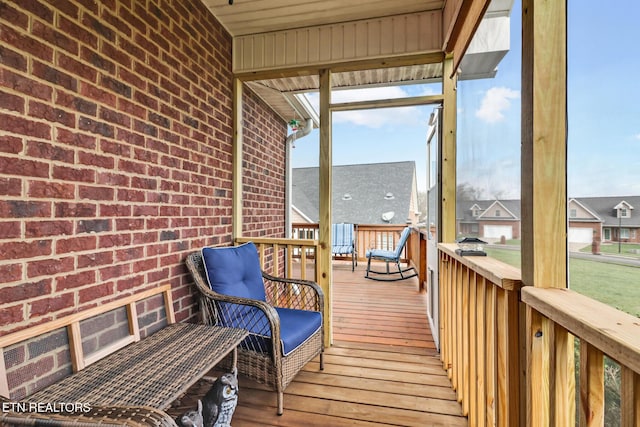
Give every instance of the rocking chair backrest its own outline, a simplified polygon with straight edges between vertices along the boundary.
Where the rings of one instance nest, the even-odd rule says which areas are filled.
[[[395,259],[399,259],[403,249],[407,242],[411,231],[411,227],[405,227],[405,229],[403,230],[394,252],[394,255]]]

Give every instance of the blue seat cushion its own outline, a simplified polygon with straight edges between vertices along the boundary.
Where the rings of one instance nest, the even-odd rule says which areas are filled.
[[[239,246],[210,248],[206,247],[202,249],[202,253],[207,279],[212,290],[220,294],[248,298],[265,301],[266,297],[257,249],[253,243],[250,242]]]
[[[369,258],[394,260],[396,259],[396,255],[394,251],[382,250],[376,249],[374,249],[366,252],[366,257]]]
[[[282,350],[283,355],[286,356],[297,348],[306,341],[322,327],[322,317],[321,312],[276,307],[275,309],[280,319],[280,334]],[[267,353],[271,348],[271,333],[266,317],[261,312],[261,318],[255,320],[251,325],[245,326],[252,334],[247,337],[241,344],[242,347],[255,351]]]
[[[351,245],[345,245],[343,246],[333,246],[332,249],[332,253],[337,254],[349,254],[353,252],[353,246]]]

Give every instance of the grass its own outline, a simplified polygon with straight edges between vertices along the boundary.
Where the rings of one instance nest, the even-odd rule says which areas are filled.
[[[619,248],[618,243],[601,244],[600,251],[602,254],[619,255],[627,257],[640,258],[640,244],[622,243],[620,245],[620,252],[618,252]],[[588,246],[580,251],[590,253],[592,247]]]
[[[570,288],[575,291],[640,318],[640,284],[638,280],[640,273],[640,268],[632,266],[627,266],[580,259],[570,259],[569,266]],[[486,252],[491,256],[513,266],[520,268],[520,251],[491,248],[486,248]]]

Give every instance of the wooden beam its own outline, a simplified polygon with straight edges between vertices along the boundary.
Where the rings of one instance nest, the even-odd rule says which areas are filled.
[[[443,49],[444,52],[453,54],[454,61],[452,69],[450,74],[444,73],[444,77],[452,77],[457,70],[464,55],[483,18],[486,11],[490,3],[490,0],[462,0],[460,1],[447,1],[445,5],[445,10],[444,14],[445,20],[449,19],[449,22],[445,22],[445,37]]]
[[[318,75],[323,70],[327,69],[334,73],[360,71],[367,71],[373,69],[398,67],[437,63],[442,62],[444,57],[443,52],[427,52],[419,54],[406,56],[377,58],[354,61],[349,61],[331,64],[324,64],[311,66],[283,68],[248,72],[239,72],[235,73],[235,77],[245,81],[252,81],[305,76]]]
[[[438,218],[441,223],[439,229],[442,237],[439,242],[450,243],[455,242],[456,236],[456,126],[457,106],[456,97],[457,75],[452,78],[447,77],[443,78],[443,89],[444,97],[442,126],[443,124],[442,139],[442,143],[440,147],[441,165],[441,181],[440,202]],[[453,71],[453,58],[449,55],[444,61],[444,75],[449,76]]]
[[[433,95],[429,96],[420,96],[405,98],[379,100],[352,102],[333,104],[331,106],[331,111],[344,111],[369,109],[413,106],[431,104],[441,104],[443,100],[443,95]]]
[[[566,111],[567,102],[566,71],[566,1],[539,2],[532,0],[523,0],[522,113],[521,199],[522,207],[522,277],[525,285],[566,288],[567,284],[567,134]]]
[[[243,144],[243,99],[243,81],[234,77],[233,86],[233,134],[232,185],[232,226],[233,240],[242,236],[243,218],[243,200],[242,195],[243,179],[242,166]]]
[[[319,268],[318,283],[324,292],[325,314],[324,324],[325,332],[325,346],[330,347],[332,340],[332,291],[331,287],[332,281],[331,254],[332,182],[332,122],[330,106],[331,102],[331,72],[325,69],[320,71],[320,120],[319,177],[319,254],[318,258]]]

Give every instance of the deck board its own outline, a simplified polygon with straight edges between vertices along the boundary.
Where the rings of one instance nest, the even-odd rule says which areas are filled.
[[[390,283],[381,283],[365,279],[362,264],[352,273],[350,263],[334,262],[333,281],[334,319],[333,346],[325,352],[325,369],[320,372],[318,359],[309,363],[297,376],[285,391],[285,410],[282,416],[276,416],[276,395],[263,386],[241,377],[239,403],[233,418],[233,427],[257,426],[469,426],[439,359],[428,325],[426,314],[427,301],[425,295],[419,293],[416,278]],[[195,400],[205,394],[210,384],[201,380],[170,413],[176,414],[195,405]]]

